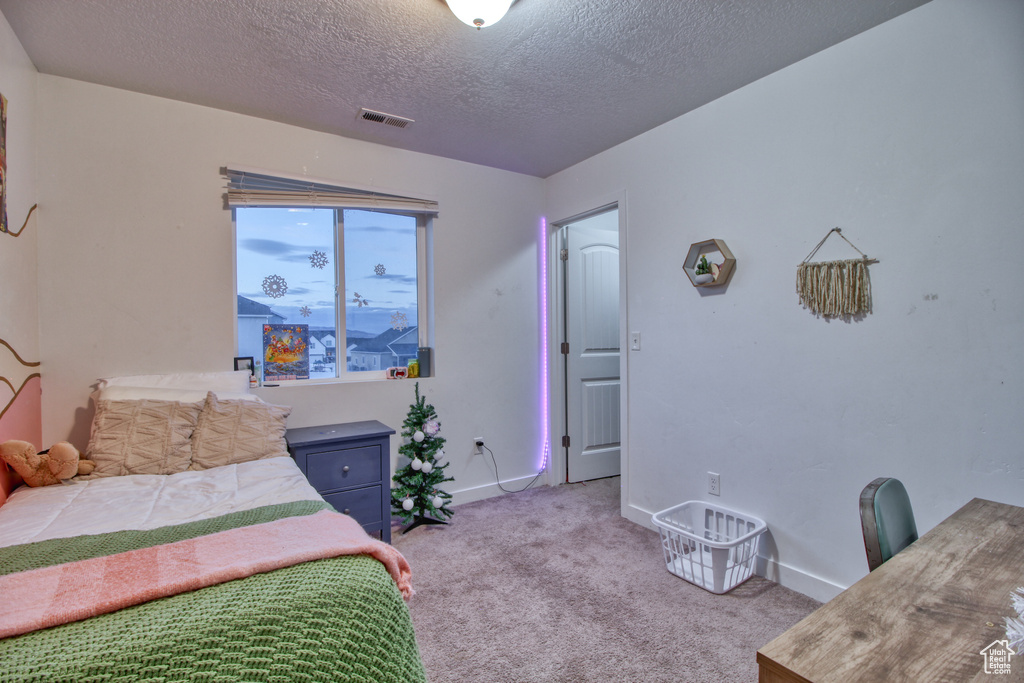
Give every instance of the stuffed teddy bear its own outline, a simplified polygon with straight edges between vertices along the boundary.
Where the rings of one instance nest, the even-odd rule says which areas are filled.
[[[55,484],[79,474],[90,474],[96,466],[92,460],[80,459],[80,452],[69,442],[59,442],[47,450],[37,453],[33,444],[23,441],[11,440],[0,444],[0,457],[13,469],[17,472],[28,485],[34,487]]]

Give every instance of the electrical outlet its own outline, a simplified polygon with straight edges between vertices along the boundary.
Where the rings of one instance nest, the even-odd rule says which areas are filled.
[[[483,437],[479,436],[474,438],[473,443],[474,448],[473,453],[476,454],[482,454],[484,441]]]
[[[708,479],[708,493],[712,495],[721,496],[720,481],[720,474],[708,471],[707,475]]]

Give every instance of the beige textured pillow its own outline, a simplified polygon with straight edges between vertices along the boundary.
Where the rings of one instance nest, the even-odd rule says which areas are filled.
[[[191,458],[190,438],[197,425],[203,402],[189,403],[148,399],[134,400],[98,400],[93,423],[93,430],[87,450],[87,457],[97,464],[93,476],[117,476],[135,474],[172,474],[188,470]]]
[[[286,421],[291,411],[290,407],[278,406],[258,401],[231,399],[220,399],[211,391],[200,414],[197,427],[192,437],[191,470],[199,470],[258,459],[289,455],[285,438]]]

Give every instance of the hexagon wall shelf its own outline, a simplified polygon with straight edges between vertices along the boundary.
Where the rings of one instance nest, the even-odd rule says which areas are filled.
[[[708,287],[719,286],[727,283],[733,271],[735,264],[735,257],[723,241],[719,239],[711,239],[692,244],[684,261],[683,268],[694,287]],[[713,271],[718,270],[711,282],[699,284],[695,272],[696,266],[700,259],[701,255],[706,255],[713,266]]]

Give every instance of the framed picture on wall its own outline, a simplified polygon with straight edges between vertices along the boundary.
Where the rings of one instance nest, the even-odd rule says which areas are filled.
[[[254,374],[254,357],[234,357],[234,369],[237,371],[242,370],[246,370],[250,372],[250,374]]]
[[[6,192],[7,169],[6,154],[6,133],[7,111],[7,100],[0,93],[0,232],[8,232]]]

